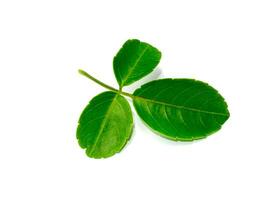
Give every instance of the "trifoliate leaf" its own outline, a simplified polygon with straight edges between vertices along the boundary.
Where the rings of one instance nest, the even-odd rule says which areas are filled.
[[[123,47],[119,50],[118,54],[114,58],[113,63],[113,67],[116,78],[120,88],[129,85],[134,82],[140,79],[148,74],[153,71],[153,70],[158,64],[160,60],[161,56],[161,52],[154,47],[144,42],[134,39],[133,40],[129,40],[124,43]]]
[[[82,113],[80,117],[76,135],[79,143],[81,147],[86,149],[86,153],[89,157],[96,158],[104,158],[109,157],[120,151],[125,145],[129,139],[131,135],[133,127],[133,122],[131,110],[129,105],[125,98],[114,92],[109,91],[100,94],[94,97],[89,103]]]
[[[123,91],[122,88],[140,79],[150,73],[156,67],[160,60],[162,54],[156,48],[146,43],[133,39],[126,42],[114,58],[113,63],[113,67],[116,78],[119,85],[119,90],[104,83],[82,70],[78,72],[111,92],[103,92],[92,99],[81,115],[77,131],[77,138],[81,147],[85,149],[88,156],[95,158],[104,158],[109,157],[120,151],[127,142],[131,135],[133,124],[132,114],[129,105],[123,95],[133,100],[134,106],[139,116],[143,119],[145,123],[162,136],[171,140],[188,141],[204,138],[220,129],[230,115],[227,105],[223,97],[214,88],[203,82],[191,79],[164,79],[153,81],[144,85],[132,94]]]
[[[193,79],[163,79],[159,80],[153,81],[144,85],[135,91],[133,95],[138,97],[133,98],[134,106],[138,114],[145,122],[149,126],[162,136],[172,140],[189,141],[204,138],[209,135],[220,129],[224,122],[228,119],[230,115],[223,97],[213,88],[207,84]]]

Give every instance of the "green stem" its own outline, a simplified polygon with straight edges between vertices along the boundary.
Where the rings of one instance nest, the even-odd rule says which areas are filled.
[[[120,87],[120,90],[114,88],[102,82],[90,75],[86,72],[80,69],[79,68],[79,73],[95,82],[105,88],[114,92],[118,94],[122,94],[123,95],[131,98],[132,99],[140,99],[149,102],[157,104],[160,104],[166,106],[173,107],[179,109],[187,110],[191,111],[200,112],[204,113],[209,114],[217,115],[228,116],[227,114],[221,113],[212,112],[203,110],[199,110],[194,108],[187,107],[180,105],[175,105],[151,99],[146,99],[145,97],[135,96],[129,93],[125,92],[122,91]]]
[[[120,87],[120,90],[118,90],[100,81],[89,74],[83,70],[79,69],[78,72],[82,75],[86,77],[100,85],[105,88],[114,92],[119,93],[117,94],[122,94],[129,97],[133,99],[134,97],[133,95],[122,91]]]

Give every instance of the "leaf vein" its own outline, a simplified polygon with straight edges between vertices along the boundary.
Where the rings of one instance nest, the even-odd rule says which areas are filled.
[[[112,107],[117,97],[117,93],[112,100],[112,101],[107,111],[102,123],[101,124],[99,131],[99,133],[89,153],[89,155],[91,155],[98,143],[99,139],[103,132],[105,125],[110,113]]]
[[[124,78],[124,80],[122,80],[121,85],[123,86],[125,82],[129,77],[135,69],[135,68],[140,61],[143,56],[149,47],[149,45],[147,45],[141,53],[133,65],[130,69],[127,74]]]

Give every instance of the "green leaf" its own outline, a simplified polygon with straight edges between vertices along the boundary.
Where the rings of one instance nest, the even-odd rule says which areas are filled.
[[[226,103],[223,98],[214,88],[203,82],[191,79],[163,79],[159,80],[153,81],[144,85],[135,91],[133,95],[138,97],[134,97],[134,106],[138,114],[146,123],[149,126],[162,136],[172,140],[189,141],[204,138],[209,135],[220,129],[223,124],[230,116]]]
[[[132,39],[125,42],[123,46],[114,58],[113,63],[113,67],[116,78],[120,88],[129,85],[134,82],[140,79],[148,74],[153,71],[153,70],[158,64],[160,60],[161,56],[161,52],[154,47],[144,42],[142,42],[136,39]]]
[[[89,103],[82,113],[80,117],[76,135],[80,146],[86,149],[86,153],[89,157],[96,158],[104,158],[109,157],[120,151],[125,145],[129,139],[131,135],[133,127],[133,122],[131,110],[129,105],[125,98],[114,92],[109,91],[100,94],[94,97]]]

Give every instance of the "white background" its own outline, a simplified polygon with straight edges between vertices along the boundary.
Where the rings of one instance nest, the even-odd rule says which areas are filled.
[[[198,199],[208,200],[243,199],[267,200],[267,163],[266,97],[267,37],[267,9],[266,0],[195,0],[177,1],[114,0],[100,1],[80,0],[70,1],[48,0],[44,1],[32,0],[0,0],[0,170],[0,200],[17,199],[90,199],[94,200],[111,199],[181,199],[185,200]],[[75,136],[77,121],[81,112],[89,100],[104,89],[77,73],[77,68],[82,68],[101,80],[117,88],[112,68],[112,58],[124,42],[130,38],[136,38],[152,44],[162,51],[163,55],[157,70],[147,78],[124,90],[131,92],[142,83],[155,78],[174,77],[195,78],[209,83],[220,91],[228,102],[231,116],[220,131],[204,140],[191,143],[172,142],[158,136],[146,128],[134,113],[135,127],[132,139],[122,152],[108,159],[97,160],[88,158],[78,145]]]

